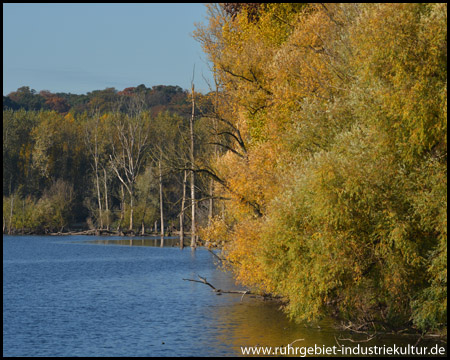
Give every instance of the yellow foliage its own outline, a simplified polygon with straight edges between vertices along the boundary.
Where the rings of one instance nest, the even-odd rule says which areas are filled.
[[[260,8],[257,20],[251,19],[244,11],[231,18],[217,10],[210,12],[209,28],[199,27],[196,34],[213,64],[225,101],[220,104],[220,111],[240,133],[245,147],[236,147],[241,156],[230,150],[218,158],[216,165],[223,183],[216,193],[231,200],[225,202],[225,216],[212,222],[208,234],[224,240],[223,248],[239,281],[246,285],[282,296],[288,300],[287,311],[294,319],[312,321],[331,313],[346,319],[389,321],[393,325],[404,324],[412,318],[422,329],[441,326],[447,307],[440,305],[446,294],[446,213],[446,157],[447,145],[446,34],[447,4],[336,4],[294,6],[290,4],[272,4]],[[422,299],[430,311],[421,311],[418,299]]]

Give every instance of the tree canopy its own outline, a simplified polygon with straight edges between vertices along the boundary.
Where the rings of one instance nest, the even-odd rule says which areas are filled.
[[[119,92],[112,88],[92,91],[86,95],[76,95],[43,91],[39,93],[24,86],[4,99],[3,127],[3,232],[44,233],[66,230],[75,227],[111,230],[150,231],[158,218],[159,202],[155,199],[159,182],[158,167],[162,164],[163,203],[167,226],[174,230],[178,225],[184,171],[192,168],[193,164],[187,164],[188,152],[189,123],[191,108],[188,92],[177,86],[156,86],[149,88],[142,84]],[[195,120],[199,161],[207,161],[207,140],[210,136],[205,122],[200,115]],[[201,174],[197,191],[205,203],[199,203],[200,221],[206,223],[206,201],[209,190]],[[201,94],[195,94],[207,108],[208,97]]]
[[[208,5],[208,23],[198,25],[195,35],[212,63],[221,90],[218,113],[229,125],[229,150],[217,158],[215,165],[222,182],[216,189],[217,194],[228,199],[223,212],[204,231],[205,238],[221,242],[231,269],[241,283],[261,291],[285,297],[287,314],[299,321],[314,321],[329,315],[363,325],[389,324],[394,328],[408,323],[422,329],[438,329],[446,325],[447,273],[447,177],[447,4],[237,4]]]

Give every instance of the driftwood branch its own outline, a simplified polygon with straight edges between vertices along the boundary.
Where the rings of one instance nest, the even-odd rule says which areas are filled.
[[[335,338],[337,342],[337,340],[346,341],[350,341],[354,343],[361,343],[368,342],[375,338],[376,336],[375,334],[367,336],[367,339],[359,340],[354,340],[350,338],[341,338],[341,337],[338,339]]]
[[[183,279],[184,281],[188,281],[202,283],[211,287],[213,291],[219,294],[226,293],[238,294],[242,294],[241,301],[243,297],[243,296],[247,294],[251,294],[254,295],[253,293],[248,290],[243,291],[235,290],[226,290],[218,289],[215,287],[210,283],[203,277],[199,275],[196,276],[198,276],[200,280],[190,279]]]
[[[339,344],[338,340],[345,341],[349,341],[355,343],[363,343],[368,342],[377,337],[377,332],[374,324],[372,321],[372,325],[375,330],[375,332],[371,334],[367,331],[361,331],[360,329],[366,326],[367,324],[365,323],[360,325],[356,327],[353,327],[352,324],[348,325],[342,325],[343,329],[349,331],[360,334],[363,334],[368,338],[359,340],[355,340],[351,338],[344,338],[340,337],[337,340],[335,336],[335,341]]]

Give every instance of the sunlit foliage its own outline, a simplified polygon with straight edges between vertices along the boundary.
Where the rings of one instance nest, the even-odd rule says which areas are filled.
[[[363,325],[387,324],[393,327],[414,325],[423,330],[438,329],[446,325],[447,247],[446,177],[447,141],[447,4],[266,4],[262,6],[208,5],[209,24],[197,26],[195,34],[211,61],[222,92],[219,113],[224,114],[234,135],[229,150],[217,159],[216,170],[222,181],[216,188],[216,194],[226,199],[222,212],[203,233],[211,241],[216,237],[239,281],[262,292],[269,292],[287,299],[286,311],[298,321],[315,321],[328,314]]]

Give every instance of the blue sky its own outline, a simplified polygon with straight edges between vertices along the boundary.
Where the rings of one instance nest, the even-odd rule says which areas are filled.
[[[6,95],[22,86],[28,86],[37,91],[44,90],[82,94],[90,91],[114,87],[118,90],[128,87],[144,84],[148,87],[156,85],[177,85],[189,90],[194,64],[195,64],[195,85],[197,91],[208,92],[208,86],[203,77],[213,83],[206,56],[203,52],[200,45],[192,36],[196,22],[206,22],[206,6],[199,3],[125,4],[37,4],[32,4],[3,4],[3,94]]]

